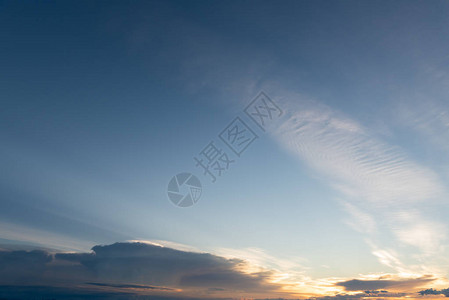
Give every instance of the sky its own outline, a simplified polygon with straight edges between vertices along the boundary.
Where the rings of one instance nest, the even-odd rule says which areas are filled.
[[[449,2],[439,1],[0,1],[0,272],[0,297],[37,295],[65,299],[103,298],[108,299],[250,298],[321,299],[422,299],[442,298],[449,294],[448,204],[449,194]]]

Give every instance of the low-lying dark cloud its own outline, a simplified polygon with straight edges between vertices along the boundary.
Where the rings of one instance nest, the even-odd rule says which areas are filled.
[[[136,300],[178,300],[182,297],[177,296],[149,295],[143,295],[127,291],[117,291],[97,290],[74,287],[35,286],[37,285],[26,286],[6,285],[0,285],[0,299],[39,299],[78,300],[93,299],[116,300],[127,300],[131,299]],[[224,298],[205,298],[183,297],[181,298],[184,300],[227,300]]]
[[[125,284],[120,284],[104,283],[90,282],[86,282],[87,285],[90,285],[104,287],[109,287],[125,289],[143,289],[158,290],[162,290],[173,291],[174,289],[155,286],[145,285]]]
[[[78,286],[76,287],[111,289],[122,292],[127,290],[139,293],[151,292],[168,293],[179,293],[179,291],[201,291],[205,293],[246,292],[255,292],[259,293],[274,291],[278,289],[277,285],[269,283],[271,272],[248,273],[241,270],[247,265],[243,260],[226,258],[206,253],[189,252],[142,243],[117,243],[110,245],[93,247],[91,253],[57,253],[53,255],[43,251],[6,251],[0,252],[0,284],[7,285],[31,285],[52,286],[56,283],[65,287]]]
[[[274,274],[270,271],[260,272],[248,272],[246,262],[239,259],[229,259],[211,254],[184,251],[143,243],[116,243],[111,245],[95,246],[90,253],[50,253],[44,250],[22,251],[0,251],[0,298],[28,298],[22,295],[40,295],[45,298],[49,295],[57,295],[61,299],[83,299],[88,298],[127,299],[131,296],[136,299],[146,299],[145,296],[151,295],[152,300],[156,296],[162,299],[179,298],[188,296],[215,297],[222,298],[237,294],[273,295],[280,291],[280,286],[270,282]],[[351,294],[339,294],[334,296],[313,298],[317,300],[336,299],[360,299],[370,297],[401,297],[435,280],[431,275],[417,278],[407,279],[386,275],[373,280],[353,279],[339,282],[335,284]],[[418,292],[422,295],[433,294],[449,295],[449,290],[436,290],[431,289]]]
[[[275,288],[268,284],[269,272],[248,274],[237,270],[244,265],[244,261],[236,259],[228,259],[210,254],[181,251],[169,248],[141,243],[117,243],[112,245],[92,247],[93,253],[89,254],[55,254],[56,259],[79,263],[92,273],[105,280],[122,282],[130,280],[134,283],[143,284],[168,285],[180,287],[206,287],[221,288],[233,290],[265,290]]]
[[[122,300],[133,298],[138,295],[133,293],[129,293],[110,291],[93,290],[74,287],[58,287],[52,286],[30,285],[0,285],[0,299],[62,299],[66,300],[91,299],[101,299]]]
[[[349,300],[347,299],[355,300],[359,300],[369,298],[379,299],[380,296],[382,299],[387,298],[399,298],[404,297],[408,295],[407,293],[392,293],[385,291],[377,293],[368,293],[362,292],[354,294],[339,294],[332,296],[317,297],[308,299],[306,300]]]
[[[423,277],[408,279],[390,279],[364,280],[354,279],[346,281],[336,283],[336,286],[341,286],[347,291],[360,291],[381,290],[386,289],[401,290],[405,290],[407,291],[427,284],[435,280],[435,278],[431,276],[421,276]]]
[[[449,297],[449,288],[444,289],[440,290],[432,289],[433,288],[429,289],[428,289],[420,291],[418,293],[423,296],[426,295],[444,295],[445,297]]]
[[[13,283],[18,282],[22,284],[27,284],[33,282],[36,277],[42,276],[46,269],[48,263],[50,263],[53,259],[51,255],[44,251],[38,250],[34,250],[32,251],[0,251],[0,282],[5,281],[1,279],[7,279],[8,283]]]

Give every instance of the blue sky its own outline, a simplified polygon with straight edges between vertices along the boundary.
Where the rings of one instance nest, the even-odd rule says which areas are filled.
[[[6,245],[27,245],[60,251],[86,252],[96,245],[138,241],[184,251],[210,253],[218,257],[242,259],[247,265],[245,271],[270,270],[270,283],[282,284],[285,295],[330,295],[351,290],[335,283],[347,280],[381,280],[387,278],[401,282],[429,280],[429,287],[442,288],[448,287],[448,183],[449,177],[448,24],[448,2],[439,1],[241,1],[198,1],[24,2],[0,1],[0,167],[0,241]],[[212,140],[219,141],[218,134],[238,115],[260,136],[214,184],[192,160]],[[200,202],[189,208],[176,207],[167,198],[167,183],[179,172],[192,172],[204,185]],[[284,112],[264,133],[244,114],[244,108],[263,90]],[[405,286],[415,292],[420,286]]]

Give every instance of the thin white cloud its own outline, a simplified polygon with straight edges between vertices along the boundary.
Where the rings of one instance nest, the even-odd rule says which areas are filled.
[[[425,96],[419,96],[407,101],[401,101],[394,110],[400,123],[408,128],[415,130],[419,137],[429,143],[433,146],[445,151],[449,150],[449,105],[436,99],[430,99]]]
[[[0,222],[0,235],[2,238],[20,242],[32,243],[47,248],[53,248],[58,250],[71,251],[85,251],[89,250],[91,246],[95,242],[91,241],[82,240],[51,232],[32,228],[7,222]]]
[[[394,229],[394,232],[400,241],[407,244],[415,246],[421,249],[426,253],[432,253],[436,250],[444,250],[437,248],[442,247],[441,243],[447,235],[447,227],[437,222],[424,219],[419,212],[415,211],[409,212],[399,213],[397,217],[398,221],[402,222],[402,226]]]
[[[214,254],[231,259],[236,258],[245,260],[245,261],[249,262],[249,265],[256,269],[259,268],[269,268],[288,275],[290,277],[302,277],[306,269],[309,269],[304,264],[306,259],[298,256],[294,257],[279,257],[279,255],[275,256],[271,255],[262,249],[252,247],[254,248],[237,249],[225,248],[221,248],[214,250]]]
[[[142,243],[156,246],[170,248],[182,251],[197,253],[204,253],[206,252],[202,251],[196,247],[189,245],[184,244],[171,241],[163,240],[155,240],[134,239],[132,240],[128,240],[125,242],[134,243]]]
[[[346,221],[347,224],[355,230],[363,233],[374,234],[378,231],[376,222],[373,217],[369,214],[361,210],[361,209],[350,203],[342,200],[342,205],[346,212],[348,212],[352,217],[352,219]]]
[[[419,272],[423,270],[415,271],[411,270],[411,268],[407,267],[400,259],[398,254],[395,250],[391,249],[383,248],[378,247],[372,240],[368,239],[366,241],[368,245],[369,245],[371,249],[371,253],[378,259],[380,263],[391,268],[397,272],[398,274],[402,274],[402,276],[419,276],[427,273]]]
[[[404,245],[413,247],[419,251],[421,255],[428,256],[441,252],[447,237],[445,225],[428,219],[412,208],[430,204],[446,192],[439,176],[435,171],[416,162],[399,146],[390,144],[378,138],[358,122],[327,106],[313,101],[307,101],[296,95],[293,99],[284,99],[282,105],[288,117],[272,133],[275,139],[291,153],[305,163],[330,185],[335,188],[344,196],[343,207],[353,217],[348,223],[358,230],[372,236],[377,233],[378,227],[382,225],[396,236],[398,241]],[[397,270],[401,269],[401,261],[384,251],[372,251],[380,262]],[[381,223],[374,221],[378,216],[382,219]]]
[[[279,128],[275,135],[284,146],[311,166],[332,178],[333,182],[352,192],[352,196],[360,197],[364,201],[369,201],[377,206],[395,206],[432,199],[441,194],[442,188],[437,175],[431,170],[408,159],[404,152],[398,147],[387,144],[371,136],[360,124],[333,111],[329,107],[317,104],[314,108],[311,104],[291,103],[287,109],[291,115]]]

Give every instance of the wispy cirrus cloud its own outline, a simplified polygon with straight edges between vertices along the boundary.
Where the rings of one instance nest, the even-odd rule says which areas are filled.
[[[411,106],[403,103],[399,103],[397,110],[400,118],[399,121],[404,122],[405,125],[417,131],[430,142],[437,146],[442,148],[445,150],[449,150],[449,105],[448,105],[432,99],[428,99],[424,97],[414,100]]]
[[[63,250],[69,250],[84,251],[90,247],[93,242],[77,239],[61,234],[16,224],[9,222],[0,222],[0,234],[3,239],[8,239],[16,241],[22,241],[31,244]]]
[[[400,272],[405,271],[399,257],[385,257],[389,250],[381,246],[376,237],[381,233],[387,231],[394,235],[399,243],[417,250],[420,257],[429,257],[442,252],[447,238],[447,229],[445,225],[428,217],[420,211],[419,207],[435,201],[446,192],[438,173],[416,161],[400,146],[386,142],[359,122],[328,106],[311,100],[306,100],[300,95],[291,95],[282,99],[287,117],[272,133],[273,137],[292,154],[304,162],[328,184],[340,192],[343,197],[342,206],[352,217],[347,223],[368,236],[373,254],[377,256],[380,262]]]
[[[395,206],[414,203],[434,198],[440,194],[442,189],[438,176],[431,170],[410,160],[401,148],[386,143],[371,135],[369,131],[357,122],[322,104],[303,101],[289,102],[287,109],[291,115],[278,129],[275,136],[288,150],[297,155],[312,167],[334,179],[332,184],[346,194],[352,197],[359,197],[361,201],[367,201],[376,206]]]
[[[410,95],[406,93],[398,93],[401,100],[391,108],[396,117],[395,122],[399,128],[411,131],[414,136],[414,146],[420,151],[426,154],[426,158],[429,164],[433,165],[440,175],[445,181],[449,180],[449,155],[447,155],[449,150],[449,104],[447,100],[447,88],[442,95],[436,96],[429,92],[428,94]],[[449,81],[447,76],[445,85],[447,85]]]

